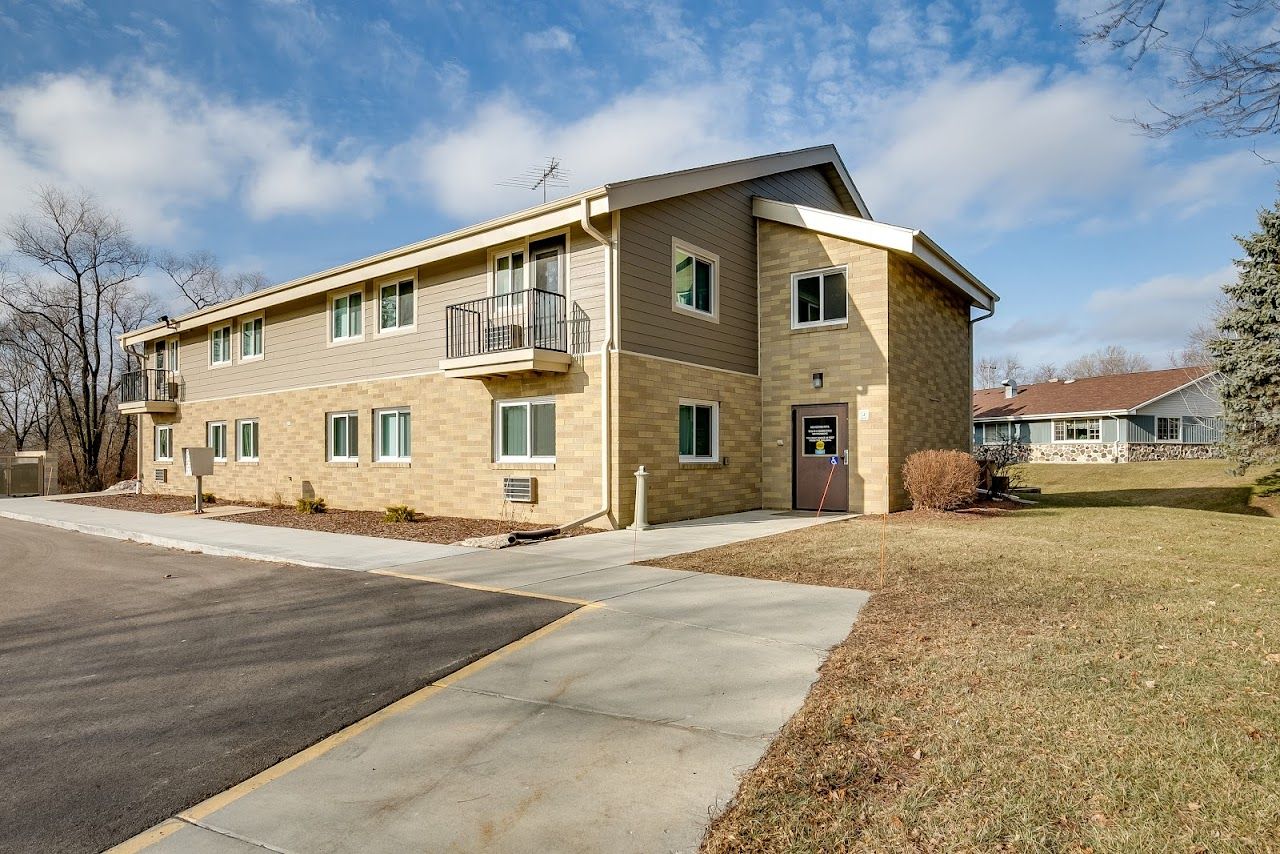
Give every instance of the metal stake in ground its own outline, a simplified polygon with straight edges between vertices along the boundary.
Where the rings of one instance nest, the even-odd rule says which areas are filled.
[[[831,466],[828,478],[824,487],[815,518],[820,517],[828,491],[836,469],[839,463],[839,457],[834,455],[830,457]]]

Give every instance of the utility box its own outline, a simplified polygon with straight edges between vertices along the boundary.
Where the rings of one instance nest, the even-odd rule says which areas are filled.
[[[184,447],[182,451],[184,469],[185,475],[199,477],[213,475],[213,449],[208,447]]]

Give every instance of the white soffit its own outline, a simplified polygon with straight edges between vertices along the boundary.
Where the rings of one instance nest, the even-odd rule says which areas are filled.
[[[999,297],[926,235],[920,231],[829,211],[756,197],[753,207],[756,217],[910,255],[950,282],[968,296],[976,305],[992,311]]]

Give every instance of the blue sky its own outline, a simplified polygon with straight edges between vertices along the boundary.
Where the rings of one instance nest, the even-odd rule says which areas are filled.
[[[277,282],[537,202],[536,197],[496,183],[553,154],[565,160],[574,190],[616,179],[834,141],[877,219],[924,229],[1003,296],[997,317],[978,325],[978,354],[1018,353],[1026,364],[1065,360],[1105,344],[1123,344],[1161,364],[1206,313],[1238,252],[1232,234],[1253,230],[1257,209],[1275,201],[1277,172],[1251,149],[1275,156],[1273,140],[1222,140],[1191,132],[1156,140],[1121,121],[1177,99],[1160,56],[1130,71],[1121,57],[1078,41],[1079,21],[1104,0],[786,3],[581,2],[497,4],[396,1],[351,5],[305,0],[92,3],[87,0],[0,1],[0,218],[22,209],[31,187],[45,180],[87,187],[127,219],[140,239],[163,249],[213,249],[231,269],[259,269]],[[1176,10],[1197,28],[1212,0],[1184,0]]]

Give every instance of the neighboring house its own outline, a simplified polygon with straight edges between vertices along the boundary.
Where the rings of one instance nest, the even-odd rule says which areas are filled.
[[[907,454],[922,448],[969,448],[971,307],[989,316],[998,297],[922,233],[873,221],[833,146],[825,146],[615,183],[279,285],[121,336],[123,345],[146,362],[124,382],[122,411],[140,416],[140,470],[146,490],[189,494],[194,482],[182,474],[181,448],[211,445],[218,461],[204,488],[228,499],[286,500],[313,493],[335,507],[374,509],[403,502],[429,514],[513,518],[562,524],[590,517],[607,526],[632,522],[636,469],[647,468],[650,522],[761,508],[878,512],[907,505],[899,471]]]
[[[1001,388],[977,390],[973,394],[974,447],[1004,443],[1011,437],[1025,446],[1024,457],[1030,461],[1059,462],[1121,462],[1220,457],[1221,419],[1222,407],[1215,388],[1217,374],[1207,368],[1179,368],[1068,380],[1056,380],[1024,386],[1007,383]]]

